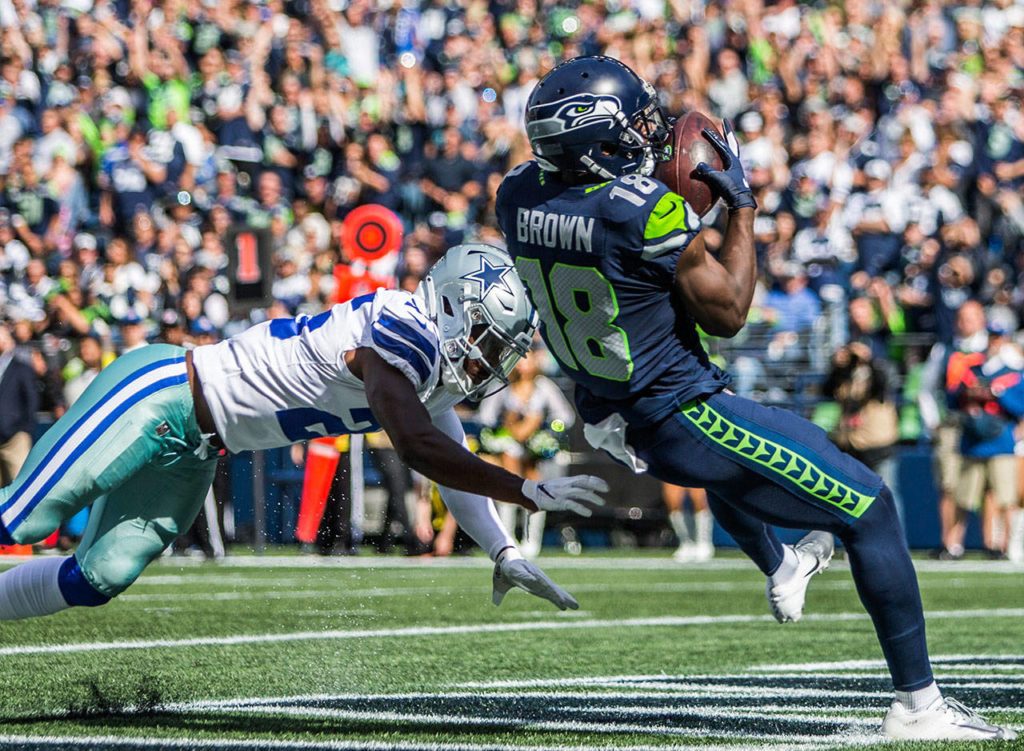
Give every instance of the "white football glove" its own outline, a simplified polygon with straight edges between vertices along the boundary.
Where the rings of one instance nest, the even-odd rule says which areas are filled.
[[[516,585],[531,594],[549,600],[561,610],[578,609],[578,603],[574,598],[551,580],[539,567],[524,559],[520,552],[515,547],[507,547],[500,552],[497,558],[493,575],[493,587],[492,600],[495,605],[500,605],[506,593]]]
[[[548,511],[571,511],[586,517],[592,516],[592,509],[584,505],[579,501],[585,501],[595,506],[602,506],[606,501],[596,493],[608,492],[609,485],[601,478],[589,475],[577,475],[572,477],[557,478],[538,482],[528,479],[523,481],[522,492],[529,500],[533,501],[539,510]]]

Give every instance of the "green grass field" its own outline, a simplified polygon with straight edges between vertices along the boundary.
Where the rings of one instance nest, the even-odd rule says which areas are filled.
[[[349,559],[236,556],[216,565],[168,558],[152,566],[128,592],[102,609],[77,609],[35,621],[0,623],[0,748],[355,749],[553,749],[702,747],[828,749],[881,746],[876,730],[890,699],[890,686],[873,632],[842,560],[812,583],[803,621],[781,627],[768,616],[763,579],[746,559],[727,554],[706,565],[679,566],[668,561],[668,551],[632,556],[586,552],[582,557],[542,557],[540,564],[580,600],[581,610],[566,613],[516,590],[499,609],[490,604],[490,568],[485,559],[413,560],[367,556]],[[917,562],[937,675],[946,693],[1018,729],[1024,726],[1024,568],[978,560],[949,563]]]

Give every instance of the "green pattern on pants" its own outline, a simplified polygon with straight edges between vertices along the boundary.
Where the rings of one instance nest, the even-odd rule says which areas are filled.
[[[794,486],[804,493],[838,508],[853,518],[859,518],[870,506],[876,497],[857,491],[827,473],[794,451],[742,427],[727,419],[705,402],[694,400],[681,406],[681,413],[705,435],[720,446],[740,456],[746,464],[757,464],[773,473],[784,484]]]

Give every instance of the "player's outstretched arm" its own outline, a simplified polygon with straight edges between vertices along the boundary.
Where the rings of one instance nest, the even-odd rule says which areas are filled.
[[[396,368],[388,364],[375,351],[361,347],[348,358],[349,369],[363,381],[369,405],[377,421],[388,434],[400,458],[411,468],[445,487],[515,503],[531,510],[569,510],[589,517],[591,510],[586,504],[601,505],[604,500],[597,494],[608,490],[607,484],[599,478],[585,475],[534,483],[478,458],[435,426],[409,380]]]
[[[501,523],[490,499],[479,495],[456,490],[440,485],[439,490],[446,505],[459,524],[488,554],[495,564],[492,580],[493,587],[492,600],[495,605],[500,605],[506,593],[513,587],[518,587],[538,597],[548,600],[563,610],[567,608],[577,609],[578,605],[575,599],[556,584],[536,565],[524,559],[508,532]],[[460,420],[452,408],[446,413],[435,417],[435,425],[452,440],[465,448],[465,436]]]
[[[718,336],[732,337],[744,326],[752,299],[756,280],[756,255],[753,237],[753,222],[756,205],[740,162],[738,145],[729,121],[724,121],[725,140],[712,130],[704,130],[705,135],[722,158],[723,170],[715,170],[705,163],[697,165],[695,176],[709,184],[717,196],[723,199],[729,209],[728,223],[722,247],[716,258],[708,252],[701,235],[697,236],[680,256],[676,269],[676,285],[689,312],[707,333]]]

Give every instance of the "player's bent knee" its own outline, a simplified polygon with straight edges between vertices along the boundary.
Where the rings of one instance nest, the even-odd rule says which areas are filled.
[[[64,561],[58,573],[58,584],[62,595],[69,606],[80,606],[93,607],[105,604],[112,596],[99,591],[89,582],[76,558],[72,556]]]
[[[101,552],[94,550],[87,551],[82,564],[84,574],[93,588],[109,598],[115,597],[124,591],[135,581],[152,558],[147,548],[125,544]]]
[[[138,561],[130,556],[120,555],[106,558],[101,561],[94,563],[86,559],[86,574],[93,588],[110,598],[115,597],[120,594],[132,584],[139,576],[146,563]]]

